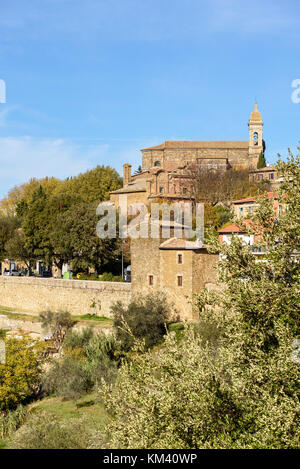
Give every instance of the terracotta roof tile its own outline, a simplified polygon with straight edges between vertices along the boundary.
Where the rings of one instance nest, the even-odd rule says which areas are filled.
[[[142,149],[142,151],[151,150],[177,149],[204,149],[202,148],[218,149],[222,148],[223,149],[231,148],[244,149],[249,147],[249,141],[166,141],[162,144]]]

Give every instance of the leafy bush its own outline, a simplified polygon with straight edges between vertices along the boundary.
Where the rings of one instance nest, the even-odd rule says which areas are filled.
[[[215,327],[223,326],[227,336],[222,338],[218,348],[214,346],[191,327],[187,327],[181,340],[177,340],[175,334],[168,335],[164,344],[158,353],[137,351],[132,356],[130,361],[125,361],[119,371],[117,380],[114,386],[104,386],[100,393],[112,418],[106,430],[109,437],[109,448],[187,449],[276,448],[299,448],[299,367],[291,361],[290,335],[288,331],[279,325],[277,330],[280,347],[270,355],[260,350],[259,341],[252,344],[251,356],[244,352],[245,335],[241,331],[242,322],[233,315],[224,320],[220,314],[215,314]]]
[[[52,340],[56,348],[60,353],[66,335],[68,331],[72,329],[76,323],[72,318],[71,314],[68,312],[62,312],[54,313],[50,311],[40,313],[39,318],[41,320],[41,324],[43,329],[52,332]]]
[[[26,424],[21,427],[15,434],[11,440],[9,446],[13,449],[83,449],[87,448],[88,442],[92,435],[92,431],[89,427],[88,422],[83,419],[74,421],[72,420],[62,422],[51,414],[46,412],[40,412],[33,414],[27,419]]]
[[[296,256],[300,250],[300,156],[295,159],[291,157],[287,163],[279,163],[277,169],[282,176],[283,182],[279,191],[279,200],[289,208],[277,217],[271,202],[262,197],[256,210],[252,231],[258,236],[260,245],[266,248],[265,261],[259,262],[239,237],[232,237],[230,244],[215,245],[216,250],[221,253],[219,265],[219,276],[223,287],[211,293],[205,290],[199,295],[197,303],[200,318],[198,326],[187,327],[181,340],[177,340],[174,334],[169,334],[160,350],[155,355],[152,351],[132,354],[131,361],[125,361],[119,371],[118,379],[114,387],[106,385],[100,390],[112,419],[107,428],[110,448],[233,449],[277,449],[300,448],[299,429],[300,403],[300,369],[292,344],[299,331],[299,298],[300,264]],[[141,346],[134,351],[141,352]]]
[[[145,347],[148,348],[158,344],[166,333],[166,324],[170,315],[170,307],[167,302],[165,294],[160,291],[155,293],[151,293],[145,296],[135,297],[126,308],[121,302],[115,303],[111,309],[114,319],[114,325],[117,339],[121,342],[123,350],[127,351],[132,347],[136,339],[143,339],[145,342]]]
[[[123,282],[123,278],[120,276],[116,276],[111,273],[108,273],[106,272],[99,276],[99,280],[103,281],[116,282]]]
[[[38,395],[40,388],[40,382],[42,370],[42,365],[44,361],[43,354],[45,346],[42,343],[26,337],[21,339],[9,338],[5,338],[6,348],[6,362],[0,365],[0,410],[6,411],[15,408],[21,403],[25,403],[34,397]]]
[[[78,357],[67,356],[59,360],[54,360],[50,369],[43,378],[42,383],[43,390],[48,394],[54,394],[62,397],[66,399],[76,399],[88,392],[91,388],[93,384],[89,379],[84,369],[82,360],[78,359]]]
[[[15,410],[9,411],[5,413],[0,414],[0,438],[3,438],[9,436],[19,428],[24,421],[27,414],[27,410],[25,406],[19,405]]]
[[[74,331],[66,336],[64,344],[64,357],[53,361],[50,368],[43,377],[43,390],[48,394],[54,394],[62,397],[66,399],[76,399],[93,389],[94,386],[100,382],[102,378],[109,382],[113,381],[116,373],[116,369],[118,365],[118,354],[115,353],[116,349],[115,340],[111,337],[107,337],[102,333],[96,333],[90,328],[86,328],[79,332]]]

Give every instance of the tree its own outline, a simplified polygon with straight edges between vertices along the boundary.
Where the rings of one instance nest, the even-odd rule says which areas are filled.
[[[233,200],[242,198],[251,195],[255,195],[262,189],[257,183],[249,180],[249,170],[238,170],[234,169],[222,170],[221,169],[217,170],[209,169],[200,164],[190,164],[186,171],[186,179],[184,184],[189,187],[190,196],[193,197],[196,202],[205,202],[213,206],[220,202],[224,203],[229,206]]]
[[[33,194],[31,201],[28,203],[20,203],[17,208],[17,214],[22,220],[22,224],[25,241],[25,249],[30,253],[33,258],[43,260],[48,265],[55,263],[61,270],[64,260],[55,249],[51,241],[51,237],[53,230],[57,223],[57,219],[58,215],[66,211],[73,205],[80,202],[80,198],[76,195],[62,194],[47,196],[42,186],[40,186]]]
[[[66,180],[64,190],[71,195],[78,195],[83,202],[100,202],[109,199],[109,193],[122,187],[122,180],[116,170],[108,166],[97,166],[97,167],[70,179]]]
[[[145,347],[148,348],[160,342],[166,333],[166,324],[170,317],[170,309],[165,294],[158,292],[142,296],[137,297],[132,300],[126,308],[121,302],[116,302],[111,309],[114,316],[114,327],[117,339],[121,342],[123,350],[128,351],[134,344],[136,339],[140,339],[145,341]]]
[[[58,215],[52,227],[50,237],[51,244],[56,257],[62,259],[66,262],[72,261],[72,266],[74,270],[80,270],[87,271],[89,267],[93,267],[99,273],[112,270],[121,262],[116,260],[120,258],[121,244],[119,239],[100,239],[96,232],[96,228],[98,220],[96,213],[97,203],[79,203],[81,204],[71,206],[69,209]]]
[[[39,390],[40,379],[42,371],[44,344],[29,338],[5,338],[6,352],[6,360],[4,364],[0,364],[0,410],[5,411],[16,408],[18,404],[25,403],[38,394]]]
[[[136,170],[135,170],[134,174],[136,174],[137,175],[142,173],[142,167],[140,164]]]
[[[143,353],[138,345],[131,361],[122,365],[115,387],[105,386],[101,393],[112,418],[107,428],[111,448],[170,448],[174,449],[215,448],[299,448],[300,393],[299,388],[300,373],[299,364],[292,358],[293,340],[299,332],[299,298],[300,266],[297,255],[300,251],[300,157],[295,158],[291,155],[287,163],[279,162],[277,167],[284,179],[280,192],[281,202],[288,204],[288,210],[283,212],[279,219],[264,197],[260,198],[256,216],[250,229],[260,235],[260,245],[267,248],[263,261],[257,262],[248,245],[243,244],[240,238],[233,237],[231,244],[215,245],[215,249],[221,253],[219,269],[222,288],[213,292],[204,291],[196,296],[194,306],[199,312],[199,323],[195,326],[188,326],[180,341],[170,334],[158,353]]]
[[[7,253],[5,247],[6,244],[8,240],[12,237],[15,230],[17,226],[17,221],[15,217],[0,215],[0,261],[2,261],[7,257]]]
[[[53,313],[49,311],[44,313],[40,313],[39,318],[41,320],[42,328],[53,333],[51,338],[53,342],[59,353],[60,353],[62,348],[63,342],[67,332],[73,328],[76,323],[68,312]]]
[[[0,201],[0,208],[4,214],[11,216],[15,216],[18,205],[23,203],[28,204],[31,200],[35,191],[41,186],[46,194],[47,196],[56,194],[63,191],[64,181],[58,179],[53,177],[46,177],[41,179],[32,178],[27,182],[23,184],[13,187],[9,192],[7,196]]]
[[[257,165],[257,169],[265,168],[266,166],[266,162],[264,154],[264,152],[262,151],[259,156],[258,162]]]
[[[27,267],[29,274],[34,264],[35,257],[34,257],[33,253],[29,251],[29,250],[26,246],[26,239],[22,230],[23,229],[17,229],[14,233],[10,239],[6,242],[5,246],[5,250],[7,254],[8,258],[24,262]]]

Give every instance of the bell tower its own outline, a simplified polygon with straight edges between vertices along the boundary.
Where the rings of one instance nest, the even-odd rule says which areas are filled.
[[[263,134],[263,123],[261,115],[258,110],[256,101],[255,100],[254,109],[250,115],[249,124],[248,122],[249,130],[249,150],[250,166],[254,169],[256,169],[259,156],[262,151],[264,151]]]

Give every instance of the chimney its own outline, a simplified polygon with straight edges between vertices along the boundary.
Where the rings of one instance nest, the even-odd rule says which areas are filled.
[[[123,167],[123,186],[127,186],[131,181],[131,165],[129,164],[124,164]]]

